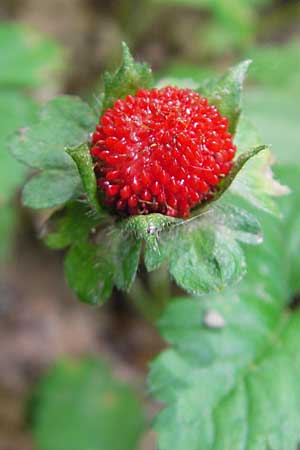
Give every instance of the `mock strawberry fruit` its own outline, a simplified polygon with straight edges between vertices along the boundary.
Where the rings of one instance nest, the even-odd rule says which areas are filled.
[[[228,131],[228,120],[220,114],[215,106],[209,105],[207,99],[202,97],[196,92],[189,89],[180,89],[173,87],[167,87],[162,89],[140,90],[133,96],[129,95],[123,100],[117,100],[112,108],[105,112],[93,135],[91,152],[95,165],[95,171],[99,188],[104,192],[107,205],[111,206],[116,212],[132,215],[157,212],[176,217],[188,217],[191,208],[209,198],[222,178],[230,171],[236,150],[231,135]]]

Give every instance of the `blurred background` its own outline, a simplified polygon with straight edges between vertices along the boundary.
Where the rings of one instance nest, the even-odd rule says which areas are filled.
[[[0,346],[0,450],[155,450],[154,435],[149,431],[149,424],[158,407],[146,394],[145,376],[149,362],[164,346],[153,326],[142,319],[125,297],[116,292],[111,302],[99,309],[80,304],[66,286],[63,275],[62,254],[47,250],[39,239],[40,226],[45,217],[20,208],[20,188],[28,172],[9,156],[5,147],[6,140],[15,129],[34,122],[40,104],[61,93],[75,94],[90,99],[101,90],[101,72],[114,69],[119,62],[122,40],[127,42],[136,58],[152,65],[158,83],[167,83],[193,87],[206,78],[245,58],[253,59],[244,101],[245,111],[258,127],[265,142],[271,144],[278,163],[292,162],[300,165],[299,119],[300,114],[300,2],[292,0],[0,0]]]

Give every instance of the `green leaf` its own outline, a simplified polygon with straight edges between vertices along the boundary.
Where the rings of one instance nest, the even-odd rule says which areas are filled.
[[[250,63],[251,61],[247,60],[229,69],[223,76],[222,76],[217,79],[213,79],[203,83],[197,90],[203,96],[207,97],[210,103],[216,106],[223,116],[227,117],[229,121],[229,128],[232,134],[234,133],[236,128],[237,122],[240,114],[241,108],[242,91],[244,79]]]
[[[107,72],[104,75],[104,92],[102,100],[102,112],[111,107],[117,99],[124,98],[130,94],[134,95],[139,88],[151,88],[153,85],[153,79],[151,70],[147,64],[143,63],[137,63],[132,56],[126,44],[124,42],[122,47],[123,51],[123,59],[122,64],[115,74],[111,74]]]
[[[48,170],[32,178],[25,186],[22,193],[22,201],[24,206],[36,209],[51,208],[62,205],[71,199],[78,189],[78,179],[72,171],[54,170]]]
[[[58,249],[70,246],[71,244],[86,240],[87,236],[94,231],[95,232],[96,228],[101,222],[102,219],[90,209],[88,205],[81,201],[78,200],[68,203],[65,209],[58,211],[53,215],[50,218],[46,224],[42,234],[44,235],[44,241],[49,247]]]
[[[60,47],[52,40],[46,38],[35,31],[19,24],[7,23],[2,23],[0,27],[0,40],[1,44],[0,65],[1,69],[0,76],[0,85],[6,88],[14,87],[19,88],[36,87],[45,82],[49,85],[49,80],[55,80],[58,72],[62,66],[62,55]]]
[[[252,216],[229,205],[225,205],[206,210],[196,218],[196,222],[191,222],[190,231],[188,226],[183,226],[177,236],[170,253],[169,269],[176,282],[189,293],[200,294],[222,290],[228,285],[238,282],[245,273],[246,264],[243,253],[236,239],[247,240],[248,243],[257,243],[261,241],[261,237],[259,225]],[[245,237],[248,233],[253,236],[247,239]],[[239,220],[234,220],[236,215]]]
[[[65,150],[72,158],[76,164],[78,169],[79,174],[81,178],[84,189],[87,195],[88,199],[90,203],[97,212],[101,212],[102,209],[99,202],[97,192],[97,183],[92,159],[89,148],[87,144],[82,144],[82,145]]]
[[[264,244],[257,249],[249,247],[247,252],[248,274],[236,289],[229,289],[222,295],[209,296],[198,299],[180,299],[170,305],[159,323],[160,331],[172,347],[161,354],[152,365],[150,380],[150,391],[167,404],[156,420],[155,429],[158,433],[158,447],[162,450],[222,450],[226,449],[271,450],[296,449],[300,439],[300,390],[299,386],[300,366],[299,350],[300,330],[300,311],[291,312],[286,307],[288,301],[300,288],[300,259],[295,244],[299,245],[299,229],[293,226],[299,222],[300,213],[299,169],[290,165],[278,171],[279,176],[294,190],[289,197],[280,199],[283,215],[282,221],[261,213],[265,239]]]
[[[10,150],[16,159],[29,166],[36,169],[73,169],[76,173],[74,163],[70,157],[64,152],[65,147],[72,147],[88,141],[89,135],[93,130],[97,120],[89,106],[77,97],[66,96],[62,96],[54,99],[47,103],[41,110],[38,123],[29,128],[21,129],[10,143]]]
[[[199,295],[210,292],[224,289],[226,285],[238,282],[245,273],[245,263],[243,253],[237,241],[253,244],[259,244],[262,240],[261,230],[258,222],[252,214],[231,204],[226,199],[222,199],[210,205],[188,220],[173,219],[173,223],[156,233],[146,237],[144,253],[144,259],[147,270],[156,270],[164,261],[168,265],[170,273],[178,285],[187,291]]]
[[[108,248],[103,244],[98,244],[86,242],[78,242],[70,249],[65,259],[65,274],[69,285],[75,292],[82,301],[95,305],[104,303],[110,296],[113,288],[114,268],[111,255],[108,252]]]
[[[129,291],[135,278],[139,263],[140,258],[141,246],[141,240],[137,239],[129,234],[123,233],[118,231],[113,239],[113,251],[115,270],[115,283],[118,289]]]
[[[82,361],[70,360],[60,361],[42,380],[36,389],[33,401],[33,434],[38,446],[44,450],[81,450],[85,449],[94,450],[136,450],[139,440],[144,428],[144,421],[142,409],[131,387],[114,379],[106,367],[98,360],[87,359]]]
[[[35,169],[44,170],[41,174],[31,180],[24,188],[23,197],[24,204],[33,208],[48,208],[60,205],[68,201],[77,193],[81,183],[79,175],[73,160],[65,151],[65,147],[71,147],[81,142],[87,141],[96,121],[94,116],[88,105],[75,97],[62,96],[52,100],[44,106],[40,113],[40,121],[29,128],[23,128],[10,140],[10,151],[16,159]]]
[[[136,239],[144,242],[144,260],[147,270],[150,271],[157,269],[167,257],[172,248],[172,247],[168,245],[170,240],[172,240],[174,236],[174,225],[183,223],[181,219],[177,219],[160,214],[155,213],[144,216],[133,216],[124,221],[122,228],[124,233],[132,236]]]
[[[189,293],[200,294],[222,290],[229,284],[239,281],[245,273],[245,263],[242,251],[235,241],[227,236],[223,239],[211,229],[205,229],[201,232],[197,231],[185,237],[181,236],[176,247],[173,250],[170,262],[170,272],[178,284]]]

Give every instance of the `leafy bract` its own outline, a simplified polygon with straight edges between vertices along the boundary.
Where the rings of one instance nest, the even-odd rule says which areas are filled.
[[[30,167],[43,170],[50,169],[56,170],[61,169],[71,170],[75,167],[72,160],[63,149],[71,147],[89,141],[89,135],[94,129],[97,118],[86,103],[76,97],[66,96],[61,96],[49,101],[41,110],[39,116],[39,122],[29,128],[21,129],[15,136],[10,145],[10,149],[15,158]]]
[[[69,251],[65,260],[65,272],[67,280],[69,284],[81,300],[85,301],[94,305],[102,303],[110,297],[112,290],[114,278],[114,267],[110,255],[106,246],[101,244],[95,245],[91,243],[83,241],[75,244]]]
[[[76,164],[83,186],[85,192],[86,192],[89,202],[96,211],[100,212],[101,210],[100,204],[98,199],[97,190],[97,183],[92,159],[89,148],[87,144],[82,144],[79,146],[67,149],[66,151],[72,158]]]
[[[82,142],[87,142],[96,122],[96,118],[88,105],[76,97],[64,96],[52,100],[44,106],[40,113],[40,120],[30,128],[21,128],[10,141],[10,151],[17,159],[32,168],[43,171],[25,185],[23,196],[25,205],[34,208],[51,208],[65,203],[75,195],[81,184],[79,175],[74,162],[70,156],[65,152],[65,147],[70,148]]]
[[[242,92],[244,79],[250,63],[251,61],[247,60],[228,70],[225,74],[218,78],[209,80],[201,84],[198,90],[201,95],[207,98],[209,102],[217,107],[221,114],[228,118],[229,122],[229,129],[233,134],[236,128],[241,109]]]
[[[60,210],[53,214],[48,221],[42,231],[42,235],[44,238],[45,242],[49,247],[58,249],[67,247],[73,244],[86,240],[90,233],[95,232],[96,228],[99,224],[99,216],[92,211],[89,206],[84,202],[78,200],[67,203],[65,210]]]
[[[259,224],[253,215],[240,208],[235,207],[224,200],[217,202],[190,219],[186,221],[178,221],[170,230],[152,237],[152,241],[146,240],[145,253],[145,262],[148,270],[157,269],[163,262],[167,263],[170,273],[179,286],[192,293],[203,294],[209,292],[222,290],[227,285],[239,281],[244,274],[246,265],[244,259],[243,253],[238,241],[256,244],[260,242],[262,238]]]
[[[107,71],[104,75],[104,92],[101,99],[102,109],[101,107],[102,112],[111,107],[117,99],[126,97],[128,94],[134,95],[139,88],[151,88],[153,85],[153,79],[151,70],[147,64],[143,63],[137,63],[132,56],[127,45],[123,42],[123,57],[122,64],[115,74],[111,74]]]
[[[106,367],[100,361],[93,359],[85,360],[62,360],[41,380],[35,392],[32,404],[33,435],[39,447],[45,450],[64,450],[68,449],[77,450],[136,450],[144,425],[144,421],[142,409],[131,387],[114,379]]]
[[[300,257],[295,245],[299,251],[299,230],[293,226],[299,223],[299,210],[300,193],[298,184],[300,170],[292,166],[281,169],[279,173],[294,191],[290,195],[290,202],[283,198],[281,202],[283,220],[274,222],[271,216],[261,215],[265,239],[264,244],[257,249],[249,247],[247,253],[248,273],[238,288],[225,291],[223,295],[208,296],[201,299],[179,299],[171,304],[161,319],[159,325],[162,334],[172,347],[161,354],[152,365],[149,390],[167,405],[156,421],[155,428],[158,433],[158,449],[163,450],[203,450],[238,450],[246,448],[250,450],[279,450],[286,449],[295,450],[300,440],[300,391],[299,387],[300,365],[299,351],[300,329],[300,318],[299,311],[292,312],[287,309],[287,301],[300,290]]]

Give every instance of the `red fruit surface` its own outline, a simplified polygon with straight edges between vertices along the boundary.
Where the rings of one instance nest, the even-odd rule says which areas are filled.
[[[228,131],[228,120],[220,114],[215,106],[209,105],[207,100],[192,90],[167,87],[162,89],[139,90],[135,96],[128,95],[125,100],[117,100],[111,109],[106,110],[92,138],[91,153],[93,157],[98,185],[105,195],[106,203],[121,214],[146,214],[157,212],[176,217],[188,217],[191,208],[209,198],[222,178],[230,171],[236,148]]]

